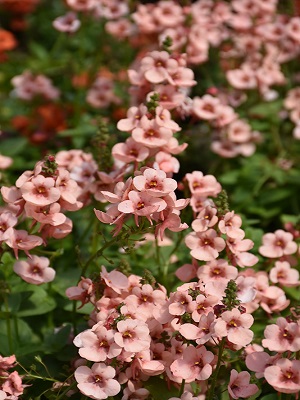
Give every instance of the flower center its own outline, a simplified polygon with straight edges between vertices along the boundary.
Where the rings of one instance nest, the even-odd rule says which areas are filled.
[[[136,205],[137,210],[143,209],[145,206],[144,202],[138,202],[137,207]]]

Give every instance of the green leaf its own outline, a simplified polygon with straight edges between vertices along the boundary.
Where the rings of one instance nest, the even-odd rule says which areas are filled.
[[[178,392],[179,390],[172,386],[170,388],[167,383],[164,379],[160,379],[159,377],[151,377],[148,381],[144,383],[144,387],[149,390],[154,400],[167,400],[171,397],[178,397]]]
[[[30,346],[34,343],[35,345],[39,341],[38,337],[35,335],[27,323],[21,319],[16,318],[10,320],[9,322],[11,332],[10,335],[10,340],[8,337],[8,330],[7,321],[0,320],[0,333],[1,355],[10,355],[11,351],[9,343],[11,342],[13,347],[12,351],[18,356],[19,355],[18,351],[23,345]]]
[[[25,317],[37,315],[41,315],[47,313],[51,311],[56,308],[56,303],[54,299],[48,295],[46,291],[42,288],[38,286],[34,286],[32,289],[32,294],[24,301],[23,301],[21,306],[17,314],[20,317]]]
[[[269,394],[265,396],[264,396],[259,400],[278,400],[278,394],[274,393],[273,394]]]
[[[61,328],[57,331],[47,336],[46,336],[45,340],[46,352],[48,348],[51,354],[52,353],[61,350],[67,343],[68,339],[69,339],[72,327],[71,324],[67,324]]]
[[[1,142],[1,154],[11,157],[15,156],[23,151],[25,151],[25,147],[27,146],[27,139],[22,137],[18,137],[16,138],[6,139],[5,141]]]

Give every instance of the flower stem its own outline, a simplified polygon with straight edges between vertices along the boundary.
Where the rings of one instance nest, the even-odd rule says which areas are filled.
[[[221,365],[222,359],[222,355],[224,350],[225,344],[225,338],[222,338],[222,339],[219,346],[218,359],[216,368],[213,374],[213,377],[210,388],[208,392],[208,396],[207,396],[206,400],[213,400],[214,396],[215,388],[217,381],[218,376]]]
[[[182,397],[181,396],[183,393],[185,385],[185,379],[183,379],[181,385],[178,397]]]

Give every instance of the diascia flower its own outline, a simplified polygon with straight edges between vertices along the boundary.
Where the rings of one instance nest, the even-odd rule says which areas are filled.
[[[93,399],[99,400],[108,398],[110,396],[115,396],[121,389],[120,385],[117,380],[113,379],[116,373],[115,369],[111,366],[107,366],[103,363],[95,363],[90,369],[86,366],[81,366],[77,368],[74,374],[75,378],[78,383],[77,386],[82,393],[87,396]]]
[[[273,386],[275,390],[281,393],[299,393],[300,389],[300,360],[289,360],[285,358],[276,361],[275,365],[267,367],[264,372],[264,376],[268,383]]]
[[[235,370],[233,369],[231,372],[229,385],[228,386],[228,391],[232,399],[248,398],[258,392],[258,388],[257,385],[248,383],[250,379],[250,375],[247,371],[243,371],[239,373]]]
[[[50,282],[54,280],[55,276],[55,270],[49,267],[50,262],[48,258],[44,257],[40,257],[33,255],[32,257],[27,259],[26,261],[22,260],[18,261],[14,264],[14,271],[25,281],[29,283],[38,285],[44,283]]]

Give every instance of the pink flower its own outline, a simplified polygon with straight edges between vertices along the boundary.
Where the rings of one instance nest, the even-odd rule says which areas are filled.
[[[202,97],[203,98],[197,97],[195,97],[193,101],[193,111],[196,116],[201,119],[207,120],[211,120],[216,118],[217,116],[217,107],[220,103],[219,99],[208,94],[207,94]]]
[[[123,213],[128,214],[134,214],[136,223],[138,226],[138,216],[146,216],[150,221],[150,215],[155,212],[159,212],[166,208],[167,204],[164,200],[151,196],[146,192],[138,192],[133,190],[128,193],[128,200],[123,200],[118,206],[118,210]]]
[[[187,235],[185,239],[185,243],[187,247],[191,250],[190,254],[198,260],[205,261],[211,261],[215,259],[219,256],[219,252],[223,250],[226,245],[224,239],[218,236],[216,231],[212,229],[208,229],[207,231],[203,232],[193,232]]]
[[[193,324],[189,323],[182,324],[179,329],[180,334],[185,338],[189,340],[196,340],[196,344],[203,344],[209,341],[214,335],[214,328],[215,316],[213,312],[210,312],[206,315],[204,314],[200,316],[198,327]]]
[[[170,368],[175,377],[185,379],[187,383],[191,382],[195,380],[207,380],[211,376],[212,372],[212,368],[211,363],[213,362],[214,356],[212,352],[206,350],[205,346],[202,345],[196,348],[193,346],[189,346],[183,350],[182,357],[176,360],[171,364]]]
[[[29,203],[36,206],[45,206],[58,201],[61,195],[59,189],[54,187],[55,183],[54,179],[50,177],[45,178],[45,177],[41,175],[36,175],[38,176],[33,177],[31,181],[28,181],[22,185],[20,189],[22,194],[22,197]]]
[[[116,372],[114,368],[110,366],[107,366],[103,363],[94,363],[91,369],[86,366],[81,366],[77,368],[74,374],[75,378],[78,383],[77,386],[80,391],[85,395],[93,399],[106,399],[111,396],[114,396],[120,392],[121,388],[119,383],[114,378]]]
[[[132,138],[137,142],[147,147],[155,149],[166,145],[173,135],[172,130],[159,125],[157,123],[155,120],[149,120],[146,116],[141,118],[140,126],[133,129],[132,134]]]
[[[259,248],[259,252],[265,257],[274,258],[282,257],[284,255],[288,255],[292,254],[296,252],[298,247],[296,242],[293,241],[293,235],[290,233],[280,229],[272,233],[268,233],[263,236],[263,245]]]
[[[213,260],[206,264],[199,267],[197,273],[198,278],[204,283],[208,283],[210,281],[215,281],[215,280],[224,282],[225,288],[227,284],[230,279],[236,279],[238,274],[238,269],[228,264],[227,260],[221,259]]]
[[[16,257],[18,260],[18,250],[24,250],[25,254],[29,256],[29,251],[35,247],[42,245],[43,239],[38,236],[34,235],[29,235],[27,231],[23,230],[16,230],[11,227],[3,234],[3,239],[9,247],[13,248]]]
[[[70,12],[65,15],[60,17],[57,17],[52,23],[54,28],[61,32],[65,32],[70,33],[76,32],[80,27],[81,23],[79,19],[77,19],[77,15],[73,12]]]
[[[17,397],[23,394],[24,389],[24,385],[22,385],[22,380],[17,371],[15,371],[11,373],[5,378],[5,382],[2,385],[2,389],[8,394],[12,395]],[[5,397],[5,399],[10,398],[10,397]],[[15,397],[12,397],[14,399]]]
[[[172,176],[173,173],[177,173],[179,170],[180,165],[178,160],[174,157],[173,158],[170,154],[163,151],[159,151],[155,156],[155,160],[154,167],[155,169],[159,169],[163,171],[168,175],[166,176]]]
[[[253,319],[252,315],[245,313],[242,315],[238,309],[235,308],[230,311],[226,311],[222,313],[220,317],[217,321],[215,325],[215,331],[216,335],[222,337],[226,336],[230,342],[235,344],[239,346],[244,346],[250,343],[253,337],[253,332],[249,329],[253,323],[254,319]]]
[[[144,73],[145,78],[150,82],[155,84],[159,83],[168,82],[173,84],[173,79],[172,81],[171,75],[177,72],[178,64],[176,60],[170,57],[169,53],[165,51],[153,51],[141,60],[141,69]]]
[[[48,258],[44,257],[39,257],[33,254],[32,258],[29,258],[25,261],[22,260],[15,263],[13,268],[16,273],[25,281],[29,283],[38,285],[41,284],[53,281],[55,277],[55,270],[49,267],[50,262]]]
[[[133,184],[137,190],[141,191],[145,191],[147,193],[151,196],[158,197],[164,196],[176,190],[177,186],[177,182],[171,178],[167,178],[165,172],[160,170],[156,170],[151,168],[147,168],[143,171],[143,175],[136,176],[133,180]]]
[[[300,285],[299,278],[299,273],[297,269],[291,268],[290,264],[286,261],[276,261],[274,266],[270,271],[269,275],[271,282],[275,283],[279,283],[280,285],[288,287],[292,287]]]
[[[18,221],[17,217],[8,210],[4,210],[2,213],[0,210],[0,243],[3,239],[3,236],[5,232],[6,232],[8,228],[13,227],[18,223]]]
[[[115,343],[126,351],[132,353],[136,353],[150,348],[150,342],[149,329],[146,323],[138,320],[127,319],[117,322],[117,331],[114,336]]]
[[[218,221],[217,213],[217,209],[209,206],[207,206],[201,210],[197,217],[192,223],[192,227],[195,232],[201,232],[205,231],[209,228],[213,227]]]
[[[205,177],[201,171],[194,171],[194,172],[186,174],[186,178],[188,182],[191,193],[204,197],[212,196],[215,197],[221,192],[221,186],[213,175],[206,175]]]
[[[275,365],[267,367],[264,372],[264,376],[268,383],[273,386],[275,390],[281,393],[299,393],[300,389],[300,360],[289,360],[284,358],[276,361]]]
[[[85,331],[76,336],[74,340],[74,344],[78,347],[80,347],[79,352],[80,356],[88,360],[96,362],[102,361],[106,361],[107,358],[111,359],[118,356],[121,352],[122,348],[117,345],[114,341],[114,335],[115,331],[106,329],[100,321],[90,330]]]
[[[112,153],[113,157],[117,159],[126,163],[135,162],[140,162],[145,160],[149,155],[149,151],[146,147],[141,144],[136,142],[135,140],[130,137],[130,138],[127,139],[125,143],[118,143],[112,147]]]
[[[288,322],[284,317],[279,317],[276,322],[276,324],[268,325],[264,332],[265,339],[262,340],[262,345],[270,350],[282,353],[286,351],[296,352],[296,351],[300,350],[300,325],[294,322]]]
[[[100,274],[101,278],[104,280],[106,285],[114,290],[116,293],[121,294],[123,289],[123,291],[128,289],[129,281],[128,283],[128,278],[122,273],[116,270],[114,270],[108,273],[105,267],[103,266],[102,265],[102,270]]]
[[[234,399],[247,398],[253,395],[258,392],[259,389],[258,389],[257,385],[249,383],[250,379],[250,375],[248,372],[244,371],[238,373],[234,368],[231,372],[230,377],[230,381],[228,387],[228,391],[230,396]]]

